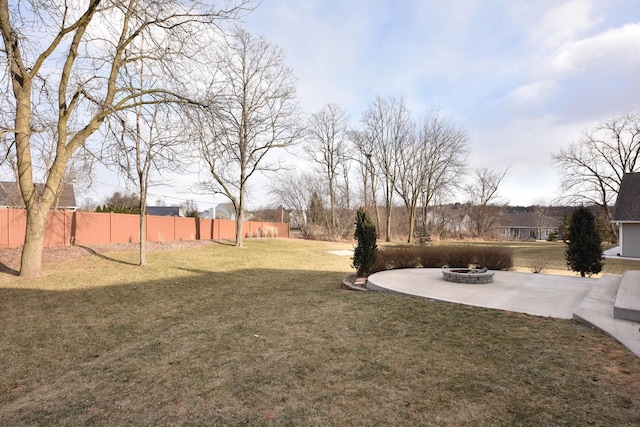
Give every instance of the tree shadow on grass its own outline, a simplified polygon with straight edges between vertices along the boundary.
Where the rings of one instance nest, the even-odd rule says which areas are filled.
[[[231,240],[214,240],[213,242],[216,244],[224,246],[235,246],[235,241]]]
[[[75,245],[85,250],[92,255],[93,255],[102,259],[122,264],[135,266],[139,264],[133,262],[123,261],[106,255],[98,252],[92,248],[88,247],[89,246]]]
[[[15,269],[8,266],[7,264],[0,262],[0,273],[3,273],[15,276],[17,276],[19,275],[19,271]]]

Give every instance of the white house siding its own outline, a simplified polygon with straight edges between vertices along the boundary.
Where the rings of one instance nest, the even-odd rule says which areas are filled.
[[[621,256],[626,257],[635,257],[640,258],[640,223],[620,223],[621,247]]]

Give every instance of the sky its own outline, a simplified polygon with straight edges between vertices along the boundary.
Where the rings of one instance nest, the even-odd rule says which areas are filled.
[[[354,0],[263,0],[257,8],[244,19],[243,28],[255,35],[261,35],[284,50],[287,63],[298,80],[297,89],[301,107],[307,115],[316,112],[329,103],[336,103],[349,112],[352,126],[358,128],[362,114],[375,97],[404,97],[415,119],[419,120],[428,109],[435,109],[471,134],[469,169],[485,167],[498,171],[510,170],[499,188],[502,199],[512,205],[526,206],[542,202],[550,203],[558,197],[559,176],[551,163],[551,155],[580,138],[583,132],[603,121],[631,110],[640,110],[640,5],[637,0]],[[189,193],[188,184],[152,189],[152,194],[172,195],[176,199],[193,197],[202,209],[223,200]],[[251,192],[253,206],[274,203],[264,184],[267,178],[259,177]],[[167,204],[174,204],[174,199],[166,198]]]

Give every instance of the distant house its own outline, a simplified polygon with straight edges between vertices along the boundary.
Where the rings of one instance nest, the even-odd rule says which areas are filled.
[[[213,208],[213,211],[215,218],[212,219],[223,219],[236,220],[236,214],[234,206],[232,203],[220,203]],[[251,220],[253,216],[252,214],[245,211],[244,214],[244,220],[247,221]]]
[[[547,216],[537,212],[521,212],[505,213],[501,214],[498,220],[499,237],[507,239],[526,239],[547,240],[552,232],[557,231],[560,222],[558,219]]]
[[[436,209],[430,209],[427,214],[427,223],[439,230],[442,230],[448,233],[465,233],[470,231],[472,227],[471,218],[467,212],[458,205],[451,205],[441,206]]]
[[[182,207],[168,206],[147,206],[146,209],[148,215],[163,216],[167,216],[184,217],[184,210]]]
[[[215,213],[214,208],[209,208],[209,209],[198,212],[198,217],[204,219],[214,219]]]
[[[6,208],[8,207],[23,208],[24,205],[18,184],[16,182],[0,181],[0,208]],[[70,185],[62,188],[62,190],[52,206],[53,209],[76,210],[77,208],[74,187]],[[44,184],[36,184],[38,191],[42,191]]]
[[[612,222],[618,224],[619,228],[619,234],[620,256],[638,258],[640,258],[640,173],[626,173],[623,177],[617,198]]]
[[[227,219],[234,220],[236,219],[236,215],[234,207],[232,203],[221,203],[216,205],[214,209],[214,219]]]

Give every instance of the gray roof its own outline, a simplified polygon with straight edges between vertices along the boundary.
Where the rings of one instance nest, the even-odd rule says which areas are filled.
[[[24,205],[17,182],[0,181],[0,207],[24,207]],[[63,187],[57,206],[52,206],[62,209],[73,209],[77,208],[73,185]],[[39,192],[41,192],[44,184],[36,184]]]
[[[623,177],[617,198],[613,217],[613,221],[621,222],[634,221],[640,221],[640,172],[634,173],[625,173]]]
[[[184,215],[181,207],[169,206],[146,206],[146,210],[148,215],[163,216],[176,216],[183,217]]]
[[[519,213],[505,213],[501,214],[498,220],[499,227],[506,228],[506,227],[513,228],[537,228],[541,227],[546,228],[557,228],[559,224],[558,219],[543,215],[536,212],[523,212]]]

